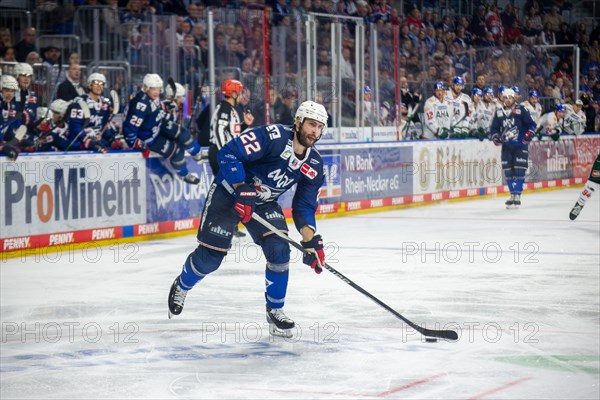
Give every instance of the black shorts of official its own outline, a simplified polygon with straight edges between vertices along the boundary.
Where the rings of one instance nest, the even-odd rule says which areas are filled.
[[[197,237],[199,244],[211,249],[226,252],[231,248],[234,230],[240,221],[240,217],[234,210],[235,198],[221,186],[213,183],[210,188],[202,214],[200,228],[199,226]],[[262,204],[256,206],[255,212],[280,230],[286,232],[288,231],[286,220],[280,205],[275,201]],[[254,220],[250,220],[245,226],[256,244],[260,245],[264,237],[273,235],[273,233]]]

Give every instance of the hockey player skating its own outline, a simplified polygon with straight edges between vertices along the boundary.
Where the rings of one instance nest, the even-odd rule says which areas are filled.
[[[583,101],[578,99],[573,105],[566,105],[566,110],[562,125],[564,133],[579,136],[584,132],[587,123],[587,119],[585,114],[583,111]]]
[[[220,167],[217,157],[218,151],[233,138],[238,136],[251,125],[254,120],[253,115],[249,112],[243,112],[244,121],[240,121],[239,115],[235,108],[238,104],[242,95],[244,88],[241,82],[237,80],[225,80],[222,84],[221,91],[224,99],[217,105],[211,119],[210,130],[210,138],[211,144],[208,155],[211,168],[214,176],[218,175]],[[240,231],[235,225],[234,236],[239,237],[243,237],[247,235]]]
[[[424,117],[425,121],[424,138],[431,139],[438,137],[443,138],[448,138],[452,115],[451,114],[452,110],[450,104],[445,99],[446,86],[444,82],[440,81],[435,83],[434,90],[434,95],[426,100],[424,106]]]
[[[128,111],[123,126],[123,130],[127,144],[131,148],[141,149],[144,153],[150,150],[169,160],[171,165],[178,175],[186,182],[192,184],[197,184],[201,181],[197,175],[189,172],[185,160],[185,152],[180,142],[183,134],[190,132],[179,130],[180,126],[170,120],[165,118],[166,114],[162,107],[160,96],[163,86],[163,80],[156,74],[146,74],[143,79],[143,89],[130,101]],[[193,140],[190,145],[194,151],[199,152],[199,147]]]
[[[319,190],[324,180],[322,158],[313,146],[320,138],[327,124],[327,112],[323,106],[311,101],[305,101],[297,109],[293,126],[271,125],[254,128],[243,133],[224,145],[218,154],[219,172],[209,191],[205,204],[197,237],[199,245],[186,259],[181,273],[172,284],[168,299],[169,317],[181,314],[186,295],[197,283],[219,267],[231,246],[234,227],[241,221],[245,224],[254,241],[261,247],[267,261],[265,274],[266,282],[266,311],[271,334],[290,337],[295,324],[283,311],[287,288],[289,271],[290,249],[288,241],[274,234],[252,218],[253,211],[281,231],[287,232],[288,228],[281,207],[277,201],[280,195],[297,184],[292,206],[292,216],[296,227],[302,235],[302,245],[307,251],[302,260],[319,274],[325,262],[322,235],[316,234],[315,215]]]
[[[596,158],[593,165],[587,182],[576,203],[569,213],[569,218],[574,221],[578,216],[582,210],[587,200],[592,196],[594,192],[600,189],[600,152]]]
[[[521,196],[526,172],[528,165],[528,145],[534,137],[534,131],[536,126],[529,113],[522,105],[517,105],[515,99],[515,92],[511,89],[507,88],[502,92],[503,108],[497,108],[491,127],[491,138],[495,144],[502,147],[501,156],[502,166],[511,195],[509,199],[505,203],[508,209],[513,205],[517,207],[521,205]]]

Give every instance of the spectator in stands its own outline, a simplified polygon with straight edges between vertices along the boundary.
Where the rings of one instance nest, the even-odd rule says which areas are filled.
[[[544,25],[544,29],[546,29],[546,25],[549,24],[549,29],[553,32],[559,32],[560,26],[563,22],[563,18],[559,11],[559,7],[555,6],[550,7],[550,12],[544,15],[542,20]]]
[[[510,2],[508,2],[505,6],[503,10],[499,15],[503,25],[504,29],[506,29],[512,27],[515,22],[519,22],[517,17],[515,8],[514,8]]]
[[[295,89],[291,88],[285,88],[281,95],[281,96],[276,99],[274,106],[274,115],[273,113],[274,120],[270,122],[285,125],[292,125],[294,121],[293,112],[294,104],[296,101],[297,97]]]
[[[569,24],[565,22],[563,22],[560,26],[560,27],[559,31],[555,33],[556,41],[557,44],[574,44],[575,40],[573,35],[570,30]],[[573,51],[569,49],[569,53]]]
[[[228,51],[226,43],[226,35],[222,32],[217,32],[215,38],[214,52],[215,60],[215,67],[228,67]]]
[[[516,44],[521,42],[521,30],[520,30],[518,21],[515,19],[510,27],[505,26],[504,33],[504,39],[507,44],[512,45]]]
[[[465,29],[463,25],[458,25],[455,33],[456,37],[454,39],[454,43],[456,43],[460,48],[460,50],[465,50],[471,46],[471,44],[470,40],[466,37],[465,33]]]
[[[502,22],[497,12],[497,8],[495,5],[491,5],[488,10],[485,17],[487,30],[493,34],[494,40],[499,40],[497,39],[503,36],[503,29]]]
[[[85,95],[85,89],[80,85],[81,73],[81,66],[77,63],[71,63],[66,72],[66,79],[58,86],[56,96],[57,98],[68,102],[79,96]]]
[[[273,2],[272,24],[275,26],[279,26],[282,22],[284,17],[290,17],[290,11],[287,6],[286,0],[276,0]]]
[[[565,97],[564,86],[564,82],[563,78],[556,78],[553,89],[552,90],[552,96],[554,99],[556,104],[564,103],[565,101]]]
[[[0,54],[4,54],[6,49],[13,46],[12,40],[12,36],[11,32],[9,28],[0,28]]]
[[[527,14],[525,18],[525,23],[529,22],[530,24],[531,29],[541,32],[543,29],[543,25],[542,18],[538,10],[534,7],[530,8],[526,8],[526,12]]]
[[[525,40],[525,43],[531,46],[537,44],[541,31],[533,27],[533,23],[531,19],[527,18],[525,21],[525,25],[521,31],[522,36]]]
[[[178,66],[179,68],[178,81],[181,82],[189,83],[190,87],[194,88],[198,86],[201,82],[199,54],[197,47],[195,45],[194,37],[190,34],[185,34],[183,41],[183,45],[178,48]]]
[[[14,47],[16,61],[21,62],[25,62],[28,54],[33,51],[37,51],[36,42],[36,31],[34,27],[27,27],[24,31],[22,40],[17,43]]]
[[[552,28],[552,24],[549,22],[544,22],[544,28],[539,37],[539,44],[544,45],[557,45],[555,33]]]
[[[470,27],[470,31],[473,36],[473,40],[476,41],[483,40],[487,31],[485,19],[486,10],[484,4],[477,7],[476,11],[471,20]]]
[[[13,47],[9,47],[5,49],[4,50],[4,54],[0,53],[0,61],[7,62],[16,62],[16,53],[14,48]]]
[[[26,60],[27,63],[33,66],[35,64],[40,64],[42,63],[42,59],[38,52],[32,51],[34,52],[31,52],[27,55]]]

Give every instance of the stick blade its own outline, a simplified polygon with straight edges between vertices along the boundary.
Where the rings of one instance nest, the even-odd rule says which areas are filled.
[[[458,340],[458,335],[456,331],[450,330],[439,330],[423,329],[422,334],[427,337],[433,337],[450,340],[454,341]]]

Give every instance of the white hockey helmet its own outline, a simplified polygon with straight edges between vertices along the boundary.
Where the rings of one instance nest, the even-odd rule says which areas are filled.
[[[162,91],[163,85],[163,81],[159,75],[150,73],[144,76],[143,81],[143,86],[147,88],[161,88]]]
[[[327,126],[328,116],[327,112],[324,106],[313,101],[308,100],[301,103],[297,110],[295,114],[295,119],[300,119],[301,124],[305,118],[307,118],[315,120],[324,124],[324,126]]]
[[[32,66],[27,63],[19,63],[15,65],[14,69],[14,73],[15,77],[17,77],[21,75],[32,76],[33,76],[33,70]]]
[[[502,96],[505,97],[511,97],[515,98],[515,92],[514,90],[510,88],[507,88],[502,91]]]
[[[69,105],[69,102],[66,101],[61,99],[55,99],[50,105],[50,109],[53,113],[61,116],[62,118],[66,112]]]
[[[176,89],[175,95],[173,95],[173,91],[170,85],[167,84],[165,88],[165,93],[168,98],[185,97],[186,93],[186,90],[184,86],[179,83],[175,83],[175,91]]]
[[[52,118],[52,117],[51,113],[47,107],[39,106],[36,110],[36,120],[39,120],[45,118],[45,117]]]
[[[106,85],[106,78],[104,74],[98,73],[93,73],[89,75],[87,79],[87,84],[88,86],[92,84],[92,82],[97,81],[99,81]]]
[[[16,91],[19,90],[18,82],[17,81],[15,77],[8,75],[3,75],[1,79],[1,85],[2,89],[12,90]]]

